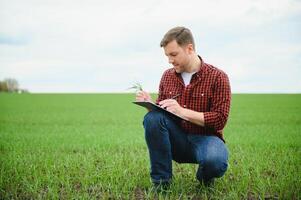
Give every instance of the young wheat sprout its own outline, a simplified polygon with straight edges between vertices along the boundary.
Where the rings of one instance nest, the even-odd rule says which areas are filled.
[[[141,84],[137,82],[138,83],[133,84],[133,86],[127,89],[134,89],[136,93],[140,91],[143,91],[142,86]]]

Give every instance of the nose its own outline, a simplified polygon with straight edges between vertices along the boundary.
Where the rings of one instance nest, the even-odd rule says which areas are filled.
[[[174,61],[172,58],[168,58],[169,63],[172,64]]]

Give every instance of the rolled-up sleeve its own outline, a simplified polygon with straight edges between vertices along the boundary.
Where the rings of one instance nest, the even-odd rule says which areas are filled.
[[[213,128],[217,131],[222,130],[225,126],[229,115],[231,98],[231,90],[229,81],[228,76],[224,73],[220,73],[216,78],[213,90],[212,101],[212,106],[209,112],[204,112],[204,119],[205,127]]]

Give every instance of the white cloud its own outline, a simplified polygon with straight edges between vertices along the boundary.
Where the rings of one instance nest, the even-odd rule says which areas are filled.
[[[138,81],[143,83],[148,90],[156,92],[161,74],[168,65],[167,61],[159,47],[159,43],[164,33],[170,28],[177,25],[184,25],[191,28],[195,36],[197,48],[206,61],[221,68],[229,74],[234,92],[301,92],[301,87],[296,74],[300,73],[300,29],[297,25],[301,9],[301,2],[292,0],[262,1],[247,0],[243,1],[193,1],[185,2],[178,0],[172,1],[131,1],[126,3],[122,1],[80,1],[62,0],[43,1],[31,0],[27,1],[9,0],[2,0],[0,6],[0,79],[11,76],[17,78],[22,86],[34,92],[122,92],[133,82]],[[275,82],[272,77],[283,78],[282,82]]]

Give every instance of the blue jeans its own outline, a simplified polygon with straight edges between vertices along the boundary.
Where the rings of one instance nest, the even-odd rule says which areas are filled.
[[[211,181],[215,178],[223,176],[227,169],[228,164],[228,151],[223,141],[219,138],[215,136],[211,136],[191,134],[184,132],[169,116],[157,111],[150,111],[145,115],[143,123],[145,131],[145,137],[149,152],[151,168],[150,173],[153,184],[164,183],[169,183],[172,178],[172,159],[179,163],[193,163],[200,164],[196,174],[197,179],[202,182],[206,182]]]

